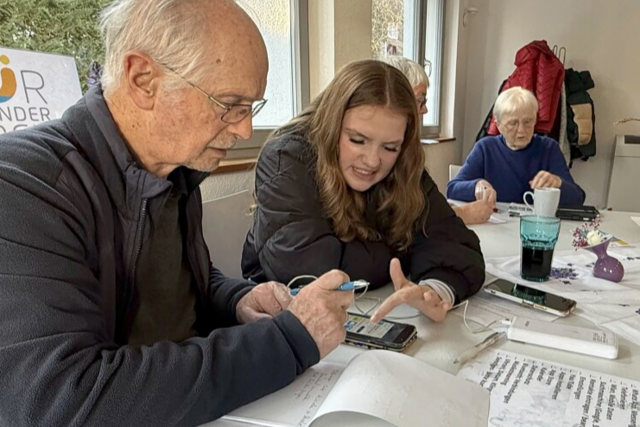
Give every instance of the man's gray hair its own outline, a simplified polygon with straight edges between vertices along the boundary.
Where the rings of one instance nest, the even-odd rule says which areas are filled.
[[[407,58],[400,56],[389,56],[381,60],[384,62],[400,70],[408,80],[412,88],[424,83],[428,89],[430,83],[427,75],[423,67],[416,62]]]
[[[101,13],[101,30],[105,45],[105,60],[101,80],[103,91],[108,92],[118,88],[124,76],[124,60],[127,52],[138,50],[147,54],[162,67],[169,68],[185,78],[196,83],[204,80],[205,67],[201,61],[207,45],[203,37],[206,26],[203,9],[206,2],[201,0],[116,0]],[[177,76],[167,81],[168,86],[174,86],[178,81]]]
[[[493,109],[493,113],[497,122],[502,124],[501,120],[504,115],[527,110],[533,111],[537,116],[538,108],[538,103],[533,93],[530,91],[521,87],[517,86],[508,89],[502,92],[496,100]]]

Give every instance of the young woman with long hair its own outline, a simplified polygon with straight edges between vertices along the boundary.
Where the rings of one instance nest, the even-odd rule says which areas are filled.
[[[244,275],[256,281],[277,280],[286,283],[298,275],[318,275],[335,268],[343,270],[353,279],[365,279],[375,288],[393,281],[396,291],[375,313],[372,320],[378,320],[392,308],[404,302],[412,305],[434,320],[441,321],[453,305],[479,290],[484,280],[484,262],[476,235],[467,229],[451,209],[426,171],[419,133],[420,123],[415,97],[410,84],[399,70],[379,61],[365,60],[351,63],[340,70],[325,90],[299,115],[273,134],[261,153],[256,168],[254,224],[245,241],[242,264]]]

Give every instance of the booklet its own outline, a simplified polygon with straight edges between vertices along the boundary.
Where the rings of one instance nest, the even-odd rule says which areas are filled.
[[[463,367],[457,376],[474,382],[491,391],[490,426],[529,426],[546,427],[573,426],[632,427],[638,425],[640,405],[640,382],[595,372],[588,370],[501,350],[490,350],[481,354]]]
[[[288,386],[259,400],[238,409],[222,418],[254,425],[271,427],[380,426],[413,427],[417,426],[434,427],[446,426],[487,427],[490,393],[480,386],[442,371],[409,356],[385,350],[371,350],[359,354],[346,365],[324,361],[311,368]]]
[[[533,211],[524,204],[516,203],[513,202],[509,204],[508,209],[508,213],[510,217],[516,217],[533,214]]]

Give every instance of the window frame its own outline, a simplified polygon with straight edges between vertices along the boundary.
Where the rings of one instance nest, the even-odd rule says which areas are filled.
[[[439,62],[438,67],[437,79],[433,81],[430,75],[430,86],[428,92],[428,98],[435,99],[435,103],[436,125],[421,125],[421,137],[425,138],[430,137],[441,137],[443,104],[441,96],[444,70],[444,55],[445,37],[446,9],[445,0],[438,0],[440,3],[440,13],[438,18],[439,28],[439,41],[436,55]],[[428,2],[434,0],[418,0],[416,17],[418,22],[414,24],[418,32],[417,38],[418,42],[414,47],[413,58],[417,58],[417,62],[421,64],[426,69],[426,46],[427,18]]]
[[[291,53],[293,57],[292,65],[293,83],[293,95],[294,117],[301,112],[304,107],[310,103],[309,44],[308,17],[308,0],[289,0],[289,5],[291,12]],[[235,147],[228,152],[227,159],[256,158],[269,135],[278,127],[262,127],[254,127],[254,134],[249,140],[238,141]]]

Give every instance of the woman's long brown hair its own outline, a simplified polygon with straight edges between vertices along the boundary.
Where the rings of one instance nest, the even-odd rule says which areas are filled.
[[[325,215],[331,220],[335,234],[343,241],[349,242],[355,239],[382,241],[397,250],[406,250],[411,243],[415,232],[424,229],[428,204],[421,183],[424,166],[424,156],[419,137],[420,126],[415,97],[410,84],[400,71],[382,62],[373,60],[364,60],[350,63],[340,70],[324,91],[298,116],[274,133],[274,138],[289,133],[303,133],[317,155],[316,179]],[[399,156],[390,174],[365,193],[354,191],[347,184],[339,166],[338,145],[345,111],[360,106],[374,106],[385,107],[407,117],[407,125]],[[375,209],[375,218],[373,222],[367,219],[366,210]]]

